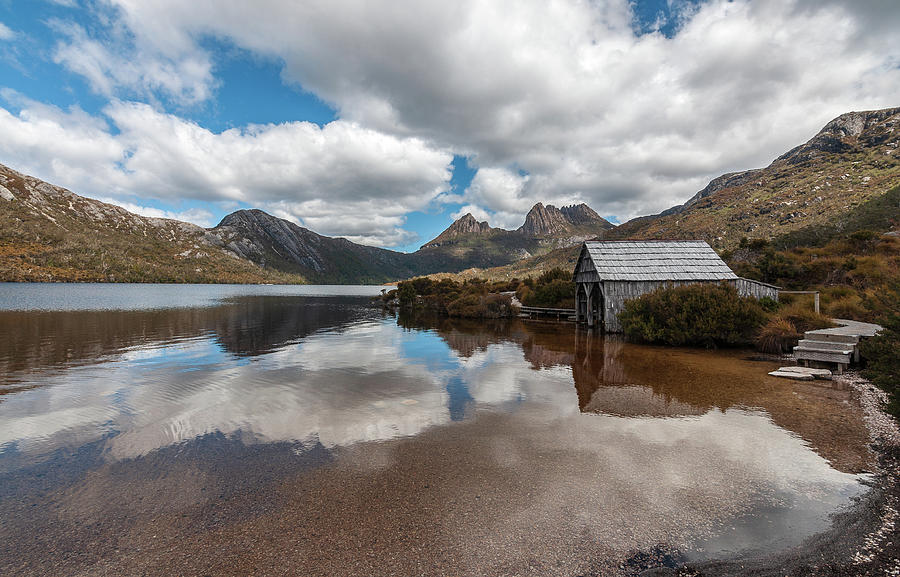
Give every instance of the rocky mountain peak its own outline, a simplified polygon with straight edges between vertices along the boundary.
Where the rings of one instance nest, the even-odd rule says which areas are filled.
[[[534,237],[543,236],[547,236],[566,232],[570,223],[561,211],[553,205],[544,205],[540,202],[535,204],[526,216],[525,222],[518,230],[518,232]]]
[[[592,225],[596,225],[602,228],[613,228],[614,226],[598,214],[585,203],[575,205],[563,206],[560,211],[569,223],[577,226]]]
[[[866,148],[876,148],[880,146],[887,146],[896,150],[900,141],[900,118],[900,108],[889,108],[881,110],[844,113],[828,123],[822,130],[806,143],[797,147],[777,158],[775,162],[783,161],[793,165],[807,162],[822,155],[847,153]]]
[[[428,243],[422,246],[422,248],[439,246],[453,242],[464,236],[475,235],[480,235],[489,233],[493,230],[486,221],[479,222],[470,212],[455,221],[437,237]]]

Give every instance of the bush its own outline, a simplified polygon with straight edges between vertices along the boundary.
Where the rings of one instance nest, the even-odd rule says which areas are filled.
[[[574,298],[576,287],[575,283],[571,281],[571,273],[560,268],[555,268],[541,274],[537,280],[528,279],[516,289],[517,297],[522,304],[528,306],[555,308],[574,308]]]
[[[523,302],[526,306],[532,306],[554,308],[574,308],[575,283],[569,280],[555,279],[546,284],[539,284],[532,290],[528,291]]]
[[[506,291],[511,283],[489,283],[482,279],[472,279],[462,283],[456,282],[450,279],[443,279],[436,282],[428,277],[422,277],[400,282],[397,289],[388,294],[395,294],[401,307],[449,316],[473,318],[489,318],[512,317],[517,313],[510,296],[497,294],[493,291],[500,289]],[[386,302],[390,302],[389,296],[385,295]]]
[[[900,419],[900,281],[894,281],[887,291],[867,303],[870,310],[880,313],[878,320],[883,327],[883,331],[873,338],[861,340],[860,353],[868,361],[864,375],[888,394],[888,402],[887,411]]]
[[[772,319],[765,325],[761,328],[759,333],[756,338],[756,348],[761,351],[772,354],[779,354],[790,353],[798,343],[802,335],[789,320],[777,317]]]
[[[462,296],[447,305],[447,314],[452,317],[473,318],[502,318],[511,316],[515,313],[510,296],[497,294],[482,295],[469,293]]]
[[[412,282],[402,282],[398,284],[397,293],[397,297],[401,306],[407,307],[415,305],[416,293],[414,285]]]
[[[668,288],[663,288],[626,302],[624,311],[619,315],[619,320],[627,337],[640,341],[676,345],[731,346],[752,344],[757,331],[767,319],[765,311],[755,299],[740,297],[735,288],[725,283],[711,284],[697,284]]]

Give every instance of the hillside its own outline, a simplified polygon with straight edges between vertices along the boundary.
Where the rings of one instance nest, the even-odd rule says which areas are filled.
[[[219,225],[208,231],[230,251],[257,264],[265,269],[300,275],[312,283],[350,284],[357,283],[366,284],[377,283],[412,276],[417,272],[407,255],[393,251],[356,244],[342,238],[333,238],[320,235],[283,219],[278,218],[259,210],[240,210],[226,216]]]
[[[0,281],[182,282],[198,283],[221,282],[249,283],[270,282],[304,282],[303,277],[264,269],[226,249],[219,237],[198,226],[173,220],[138,216],[117,206],[86,198],[0,165]]]
[[[723,175],[715,179],[683,205],[671,208],[657,215],[638,218],[622,225],[610,234],[610,238],[702,238],[718,249],[735,248],[743,237],[771,239],[807,227],[831,223],[838,226],[842,217],[857,207],[883,194],[900,181],[900,107],[877,111],[853,112],[842,115],[830,122],[810,140],[775,159],[768,167]]]

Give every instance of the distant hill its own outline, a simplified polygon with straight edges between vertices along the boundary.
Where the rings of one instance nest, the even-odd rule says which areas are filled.
[[[418,272],[408,255],[393,251],[356,244],[346,239],[326,237],[260,210],[240,210],[228,215],[214,228],[209,230],[210,234],[219,239],[228,250],[266,269],[299,275],[314,283],[352,284],[357,283],[377,283],[410,277]]]

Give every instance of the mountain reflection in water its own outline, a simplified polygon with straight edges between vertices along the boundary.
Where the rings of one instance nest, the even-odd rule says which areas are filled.
[[[316,522],[302,521],[313,552],[333,522],[360,540],[370,533],[392,545],[372,559],[405,559],[402,535],[412,526],[441,527],[440,536],[472,554],[454,553],[456,562],[473,564],[470,573],[485,572],[483,543],[501,533],[517,545],[503,548],[507,561],[556,542],[546,535],[570,536],[586,548],[577,555],[622,553],[664,541],[708,555],[749,547],[784,547],[828,526],[828,515],[863,490],[855,473],[869,468],[866,430],[845,389],[781,381],[765,375],[775,364],[746,360],[741,353],[637,346],[554,323],[468,322],[391,316],[360,298],[240,297],[209,308],[114,311],[0,312],[0,485],[0,517],[11,520],[0,531],[12,557],[35,556],[35,568],[54,561],[41,550],[46,539],[65,539],[88,515],[117,520],[106,530],[143,531],[144,524],[168,521],[179,531],[198,531],[177,519],[207,520],[209,505],[243,523],[260,514],[268,521],[253,531],[269,531],[304,511],[316,511]],[[330,562],[352,564],[361,551],[330,544]],[[572,558],[555,560],[574,571],[582,562],[569,545],[555,544]],[[347,509],[349,500],[364,499],[366,513]],[[398,502],[404,502],[405,528],[397,526]],[[338,516],[359,515],[351,529]],[[316,488],[317,501],[306,501],[308,487]],[[182,539],[165,546],[182,549],[189,542]]]

